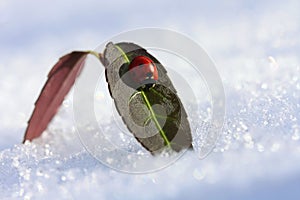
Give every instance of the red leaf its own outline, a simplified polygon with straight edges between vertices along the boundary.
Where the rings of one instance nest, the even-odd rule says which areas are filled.
[[[70,89],[73,85],[77,76],[79,75],[84,65],[85,58],[89,52],[72,52],[68,54],[60,58],[60,59],[51,70],[48,75],[48,79],[41,92],[40,95],[35,104],[35,108],[29,121],[27,129],[24,138],[23,143],[27,140],[32,140],[35,138],[39,137],[46,128],[56,113],[63,101],[65,96],[67,95]]]

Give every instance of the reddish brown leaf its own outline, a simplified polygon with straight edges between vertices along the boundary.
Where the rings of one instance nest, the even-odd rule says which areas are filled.
[[[60,58],[60,59],[51,70],[48,75],[48,79],[41,92],[40,95],[35,104],[35,108],[29,121],[27,129],[24,138],[23,143],[27,140],[32,140],[35,138],[39,137],[46,128],[56,113],[63,101],[65,96],[67,95],[70,89],[73,85],[77,76],[79,75],[84,65],[85,58],[89,52],[72,52]]]

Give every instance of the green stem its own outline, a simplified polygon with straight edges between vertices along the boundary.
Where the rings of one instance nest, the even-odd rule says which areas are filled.
[[[143,125],[143,126],[147,126],[145,125],[149,122],[148,121],[152,119],[152,116],[149,116],[145,121]]]
[[[152,108],[150,103],[147,98],[147,97],[142,89],[141,93],[144,100],[151,114],[152,118],[153,119],[156,126],[164,140],[167,146],[170,147],[170,142],[167,137],[165,133],[161,127],[155,116],[155,114]]]
[[[95,56],[99,59],[100,59],[99,53],[98,53],[94,51],[88,51],[86,52]]]
[[[125,52],[117,45],[114,46],[120,51],[120,52],[123,58],[125,59],[126,63],[128,63],[129,65],[130,61],[127,56]]]

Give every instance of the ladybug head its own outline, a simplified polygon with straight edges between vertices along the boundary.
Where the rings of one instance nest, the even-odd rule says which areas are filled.
[[[136,56],[131,62],[129,66],[129,70],[130,76],[132,80],[135,84],[142,85],[144,85],[155,84],[158,79],[158,73],[156,65],[155,65],[151,59],[145,56]]]

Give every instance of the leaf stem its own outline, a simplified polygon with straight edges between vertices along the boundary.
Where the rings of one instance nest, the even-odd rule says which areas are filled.
[[[87,53],[91,54],[98,58],[99,60],[100,58],[99,53],[98,53],[94,51],[87,51]]]
[[[141,91],[137,91],[139,92],[135,92],[129,99],[128,104],[129,106],[129,104],[135,96],[141,93]]]
[[[127,64],[128,63],[129,65],[130,62],[127,55],[126,54],[122,49],[123,48],[121,48],[117,45],[114,46],[118,49],[125,60]]]
[[[155,116],[155,114],[152,108],[150,103],[147,98],[147,96],[146,96],[144,91],[142,90],[141,89],[141,93],[144,100],[152,116],[152,120],[153,119],[155,124],[164,140],[167,146],[170,147],[170,142],[167,137],[165,133],[161,127],[158,121]]]

